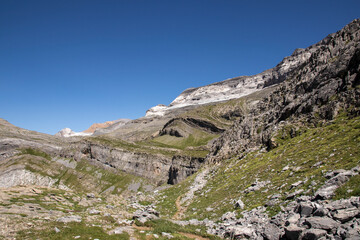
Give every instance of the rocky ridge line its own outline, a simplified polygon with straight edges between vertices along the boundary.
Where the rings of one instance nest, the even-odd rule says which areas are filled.
[[[244,115],[230,128],[215,141],[207,158],[208,162],[216,162],[238,154],[245,154],[250,151],[264,147],[270,149],[276,146],[273,137],[279,129],[286,125],[293,124],[315,124],[320,121],[329,121],[336,117],[340,109],[352,109],[350,113],[357,116],[360,112],[360,91],[357,87],[360,83],[359,67],[360,61],[360,20],[356,19],[336,33],[330,35],[318,43],[308,48],[311,54],[307,60],[286,74],[286,80],[279,84],[270,96],[265,98],[254,105],[248,107],[248,114]]]
[[[309,59],[313,52],[315,52],[319,47],[318,43],[305,49],[296,49],[292,55],[284,58],[277,66],[273,68],[252,76],[242,76],[229,79],[223,81],[200,87],[187,89],[171,102],[169,106],[161,104],[151,108],[146,113],[146,117],[163,116],[172,110],[188,106],[199,105],[224,101],[237,98],[243,97],[262,89],[284,81],[291,72],[300,66]]]

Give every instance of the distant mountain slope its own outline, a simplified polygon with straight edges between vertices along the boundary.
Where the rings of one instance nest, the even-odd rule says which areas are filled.
[[[81,136],[85,137],[86,136],[90,136],[96,132],[97,130],[97,134],[101,133],[100,129],[105,129],[110,127],[115,124],[117,124],[117,126],[120,126],[126,124],[131,119],[119,119],[117,120],[111,121],[107,121],[103,123],[95,123],[91,125],[88,129],[81,132],[76,132],[72,130],[69,128],[65,128],[56,133],[55,136],[62,137],[68,137]],[[104,132],[105,134],[106,130],[105,130],[101,132]]]
[[[117,120],[111,121],[107,121],[103,123],[95,123],[88,128],[89,129],[82,131],[85,133],[93,133],[97,130],[100,129],[107,128],[116,123],[121,124],[121,123],[124,124],[131,120],[129,119],[119,119]]]
[[[242,97],[283,81],[296,69],[307,61],[311,56],[315,52],[325,44],[321,42],[304,49],[296,49],[292,55],[283,59],[277,66],[273,68],[252,76],[242,76],[229,79],[223,81],[200,87],[187,89],[180,94],[169,106],[166,106],[161,104],[151,108],[146,113],[146,117],[155,116],[162,116],[168,112],[178,108],[189,106],[205,104],[219,102]]]
[[[265,146],[269,149],[277,145],[273,138],[280,126],[288,125],[318,124],[319,121],[329,121],[333,119],[342,111],[351,111],[355,116],[360,114],[360,94],[359,90],[360,78],[359,72],[360,54],[360,20],[355,20],[337,32],[330,35],[310,48],[312,52],[310,57],[298,67],[286,73],[287,79],[277,86],[274,92],[248,109],[248,112],[219,138],[213,146],[211,159],[216,161],[227,158],[231,155],[249,151],[255,147]]]
[[[355,20],[342,29],[309,48],[297,50],[274,68],[253,76],[236,78],[183,92],[170,106],[159,106],[140,119],[115,123],[106,128],[96,130],[92,136],[64,138],[21,129],[0,118],[0,188],[0,200],[0,239],[72,239],[77,238],[96,239],[220,239],[216,235],[222,238],[233,239],[360,239],[360,40],[360,20]],[[77,225],[67,224],[73,220]],[[47,186],[41,188],[29,185]]]

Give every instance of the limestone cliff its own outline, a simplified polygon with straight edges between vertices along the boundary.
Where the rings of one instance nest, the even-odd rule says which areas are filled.
[[[244,115],[214,143],[211,154],[207,158],[212,162],[227,158],[232,155],[250,151],[255,148],[267,147],[269,149],[276,145],[272,138],[280,127],[294,123],[302,124],[318,122],[322,120],[331,120],[337,115],[339,110],[346,109],[355,115],[359,115],[360,99],[359,85],[360,81],[359,69],[360,57],[360,20],[355,20],[336,33],[331,34],[318,43],[302,51],[310,54],[301,64],[282,75],[284,81],[277,86],[274,92],[257,103],[248,106],[248,114]]]

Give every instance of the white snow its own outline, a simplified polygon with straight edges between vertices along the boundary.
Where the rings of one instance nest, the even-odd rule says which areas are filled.
[[[223,101],[239,98],[263,89],[265,81],[283,74],[297,66],[309,58],[314,49],[310,48],[306,50],[303,50],[289,57],[284,58],[280,64],[273,69],[268,70],[256,75],[230,79],[217,83],[197,88],[188,89],[181,94],[168,106],[162,105],[158,105],[149,109],[146,113],[145,117],[160,116],[164,116],[167,112],[177,108],[180,108],[188,106],[205,104]]]
[[[82,136],[91,136],[92,134],[92,133],[76,132],[73,131],[69,128],[65,128],[59,131],[59,132],[54,135],[56,136],[65,137]]]
[[[159,105],[156,106],[151,108],[148,110],[147,111],[145,116],[147,117],[154,116],[163,116],[167,110],[168,108],[167,106],[159,104]]]

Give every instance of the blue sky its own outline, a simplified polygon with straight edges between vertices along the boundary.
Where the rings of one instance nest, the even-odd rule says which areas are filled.
[[[339,30],[354,19],[359,18],[360,0],[316,1],[181,0],[83,0],[42,1],[36,0],[0,0],[0,117],[20,127],[46,133],[53,134],[65,127],[69,127],[76,131],[86,130],[92,123],[123,118],[138,118],[144,115],[146,110],[158,104],[168,104],[186,88],[200,86],[242,75],[251,75],[273,67],[297,48],[306,47],[317,42],[331,33]]]

